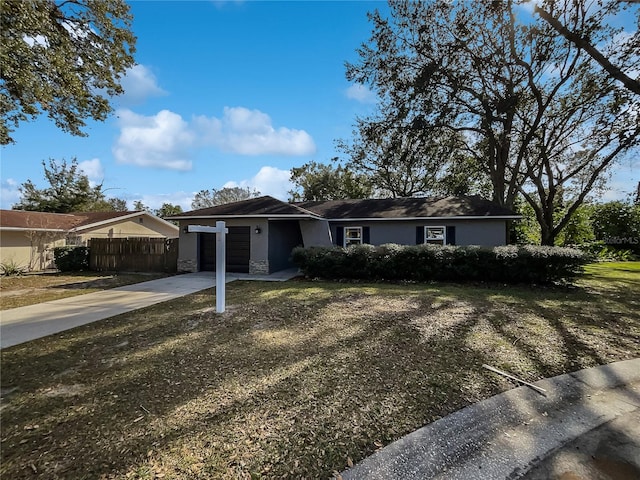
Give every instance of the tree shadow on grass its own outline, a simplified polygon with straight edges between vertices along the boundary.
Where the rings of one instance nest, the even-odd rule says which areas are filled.
[[[34,469],[46,478],[115,477],[133,474],[143,478],[161,473],[198,478],[242,477],[274,477],[319,478],[346,467],[349,458],[356,462],[379,447],[421,426],[477,400],[509,388],[509,383],[482,370],[481,364],[496,359],[492,345],[483,346],[473,339],[479,329],[490,323],[494,290],[474,291],[466,297],[462,288],[411,286],[338,286],[331,284],[297,282],[293,284],[235,284],[230,287],[229,312],[220,316],[211,313],[211,293],[204,292],[3,351],[3,387],[19,387],[6,402],[3,413],[2,472],[12,478],[32,477]],[[493,324],[492,333],[511,343],[510,333]],[[519,348],[534,361],[542,354],[530,346]],[[595,354],[578,344],[565,355]],[[565,368],[538,361],[537,369]]]

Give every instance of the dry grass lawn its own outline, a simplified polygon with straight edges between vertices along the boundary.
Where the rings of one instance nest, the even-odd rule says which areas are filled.
[[[129,478],[230,479],[270,478],[325,479],[409,432],[465,406],[513,387],[508,381],[480,367],[485,362],[531,381],[601,364],[638,357],[640,349],[640,263],[589,266],[589,274],[570,287],[518,287],[498,285],[408,284],[364,284],[294,281],[283,283],[238,282],[228,285],[228,312],[215,315],[211,290],[110,319],[2,351],[2,418],[0,475],[4,478]]]
[[[43,273],[0,277],[0,310],[15,308],[98,291],[141,282],[168,276],[168,274],[110,273],[84,272],[80,273]]]

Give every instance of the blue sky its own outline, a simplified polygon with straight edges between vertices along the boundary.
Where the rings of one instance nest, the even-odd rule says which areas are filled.
[[[18,186],[30,178],[38,187],[46,187],[41,162],[50,158],[58,160],[76,158],[92,182],[102,182],[107,195],[127,199],[131,208],[135,199],[154,209],[166,202],[178,204],[188,211],[193,195],[200,190],[230,186],[248,186],[285,200],[290,189],[289,170],[310,161],[327,162],[336,155],[335,140],[350,137],[356,116],[366,114],[375,109],[375,99],[367,90],[346,82],[344,62],[357,60],[356,49],[370,37],[371,27],[365,13],[376,8],[386,11],[386,3],[365,1],[344,2],[131,1],[137,39],[136,66],[123,82],[127,93],[115,102],[116,113],[104,123],[91,122],[86,130],[89,137],[74,137],[59,130],[45,116],[34,122],[22,124],[14,134],[15,144],[2,148],[1,208],[9,208],[19,200]],[[628,162],[617,169],[605,198],[622,198],[640,180],[637,163]]]

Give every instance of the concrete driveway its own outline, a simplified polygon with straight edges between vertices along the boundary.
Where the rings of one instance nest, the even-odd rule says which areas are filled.
[[[0,311],[0,348],[5,348],[100,320],[207,289],[215,287],[215,272],[199,272],[178,275],[73,297],[12,309]],[[238,274],[227,274],[226,283],[239,280],[285,281],[297,275],[297,268],[262,276]]]

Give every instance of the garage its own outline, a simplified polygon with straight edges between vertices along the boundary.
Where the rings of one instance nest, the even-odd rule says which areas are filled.
[[[229,226],[226,238],[226,272],[245,273],[249,273],[250,249],[251,227],[247,226]],[[200,271],[216,271],[216,249],[215,234],[207,233],[199,233],[199,267]]]

